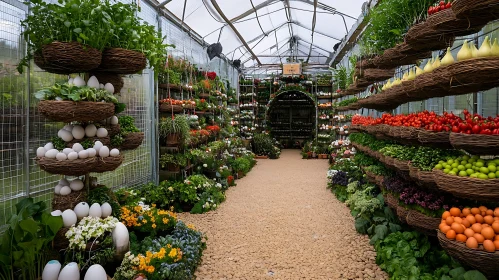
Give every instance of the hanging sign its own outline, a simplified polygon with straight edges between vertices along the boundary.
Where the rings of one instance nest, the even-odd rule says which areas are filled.
[[[301,73],[301,64],[299,63],[285,63],[287,64],[283,64],[283,75],[300,75]]]

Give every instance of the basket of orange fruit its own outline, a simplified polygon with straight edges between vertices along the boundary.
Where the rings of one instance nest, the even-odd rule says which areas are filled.
[[[465,208],[461,209],[454,207],[443,213],[439,229],[438,237],[441,245],[447,252],[450,255],[461,262],[482,272],[491,279],[497,279],[499,276],[499,271],[498,267],[499,261],[499,206],[493,210],[483,206],[475,208]]]

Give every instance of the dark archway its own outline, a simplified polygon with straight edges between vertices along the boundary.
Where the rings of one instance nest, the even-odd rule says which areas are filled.
[[[287,147],[293,147],[297,140],[301,143],[306,140],[314,137],[314,130],[316,126],[316,106],[314,100],[306,93],[294,90],[289,90],[291,91],[282,92],[270,102],[267,116],[268,126],[270,127],[273,138],[274,137]]]

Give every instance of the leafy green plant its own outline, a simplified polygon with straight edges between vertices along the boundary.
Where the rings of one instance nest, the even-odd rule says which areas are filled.
[[[50,215],[44,202],[34,202],[33,198],[25,198],[16,204],[16,214],[13,214],[8,221],[8,227],[2,235],[0,245],[0,279],[12,280],[17,279],[29,280],[30,279],[38,279],[41,275],[45,264],[49,255],[50,244],[59,230],[63,225],[62,217]]]
[[[90,139],[86,139],[80,142],[81,146],[82,145],[84,149],[92,148],[94,145],[93,141]]]
[[[345,100],[342,101],[337,104],[338,107],[345,106],[347,106],[354,103],[358,101],[358,98],[357,97],[353,97],[353,98]]]
[[[59,137],[55,137],[55,136],[51,138],[51,142],[53,143],[54,148],[60,151],[66,148],[66,142]]]
[[[347,88],[348,82],[348,76],[347,69],[345,66],[341,65],[336,69],[333,69],[334,74],[333,77],[336,82],[336,83],[340,89],[344,90]]]
[[[167,117],[169,118],[161,118],[158,127],[159,133],[161,137],[166,137],[171,134],[175,134],[179,135],[182,140],[187,140],[189,136],[190,127],[188,118],[184,115],[178,115],[173,118]]]
[[[135,125],[135,120],[133,117],[125,115],[118,117],[118,122],[120,126],[120,135],[121,133],[124,137],[125,136],[129,133],[140,132],[140,131]]]

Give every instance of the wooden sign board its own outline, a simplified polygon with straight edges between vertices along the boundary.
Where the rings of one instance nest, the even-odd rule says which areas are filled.
[[[300,75],[301,73],[301,64],[299,63],[289,63],[287,64],[283,64],[283,75]]]

